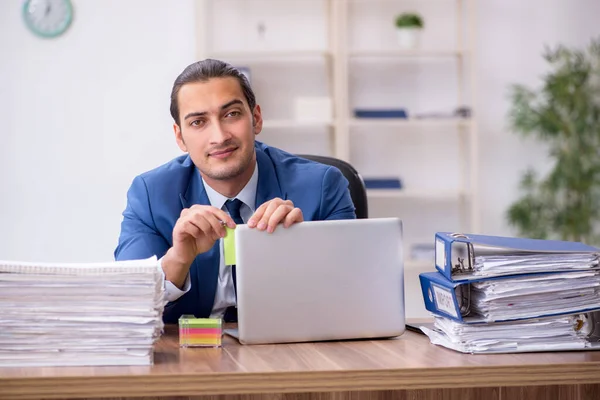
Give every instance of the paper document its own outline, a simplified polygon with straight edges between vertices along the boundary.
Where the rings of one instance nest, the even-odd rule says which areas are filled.
[[[429,337],[432,343],[465,353],[494,353],[575,350],[595,350],[600,349],[600,312],[587,313],[512,322],[477,324],[462,324],[440,316],[435,317],[433,329],[425,326],[419,328]]]
[[[165,304],[163,276],[159,269],[157,259],[102,263],[71,263],[67,264],[0,261],[0,358],[0,367],[82,365],[147,365],[153,362],[153,346],[163,330],[162,315]]]

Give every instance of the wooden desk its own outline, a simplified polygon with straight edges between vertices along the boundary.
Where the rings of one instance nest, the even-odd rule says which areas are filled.
[[[166,334],[157,345],[154,365],[150,367],[72,367],[0,369],[0,399],[50,399],[143,397],[148,398],[192,398],[218,400],[257,400],[262,398],[303,400],[380,399],[581,399],[600,399],[600,352],[576,352],[498,355],[465,355],[432,345],[425,336],[411,332],[392,340],[244,346],[226,336],[222,349],[179,349],[176,329],[168,327]]]

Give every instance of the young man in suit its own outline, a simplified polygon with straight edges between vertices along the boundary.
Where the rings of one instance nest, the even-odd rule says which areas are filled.
[[[261,109],[245,76],[235,68],[221,61],[209,59],[191,64],[175,80],[171,95],[171,112],[176,142],[185,154],[135,178],[128,192],[115,259],[119,260],[140,259],[157,255],[165,277],[165,288],[168,301],[164,315],[165,322],[175,323],[181,314],[192,314],[198,317],[224,317],[225,321],[236,321],[235,296],[235,266],[224,266],[221,238],[225,235],[224,223],[231,228],[242,222],[252,228],[271,233],[281,224],[285,228],[305,220],[355,219],[355,210],[348,189],[348,182],[338,169],[303,159],[254,140],[262,128]]]

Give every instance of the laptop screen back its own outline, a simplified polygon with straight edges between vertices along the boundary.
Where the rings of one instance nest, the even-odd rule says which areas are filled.
[[[398,218],[367,219],[303,222],[286,229],[280,226],[271,234],[241,225],[236,228],[236,261],[239,339],[243,343],[273,343],[399,336],[405,331],[402,239],[402,224]]]

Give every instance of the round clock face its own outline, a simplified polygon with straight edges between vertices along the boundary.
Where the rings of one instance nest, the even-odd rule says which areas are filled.
[[[72,6],[70,0],[25,0],[23,7],[23,17],[28,28],[36,34],[42,37],[55,37],[65,32],[71,23],[73,16]]]

